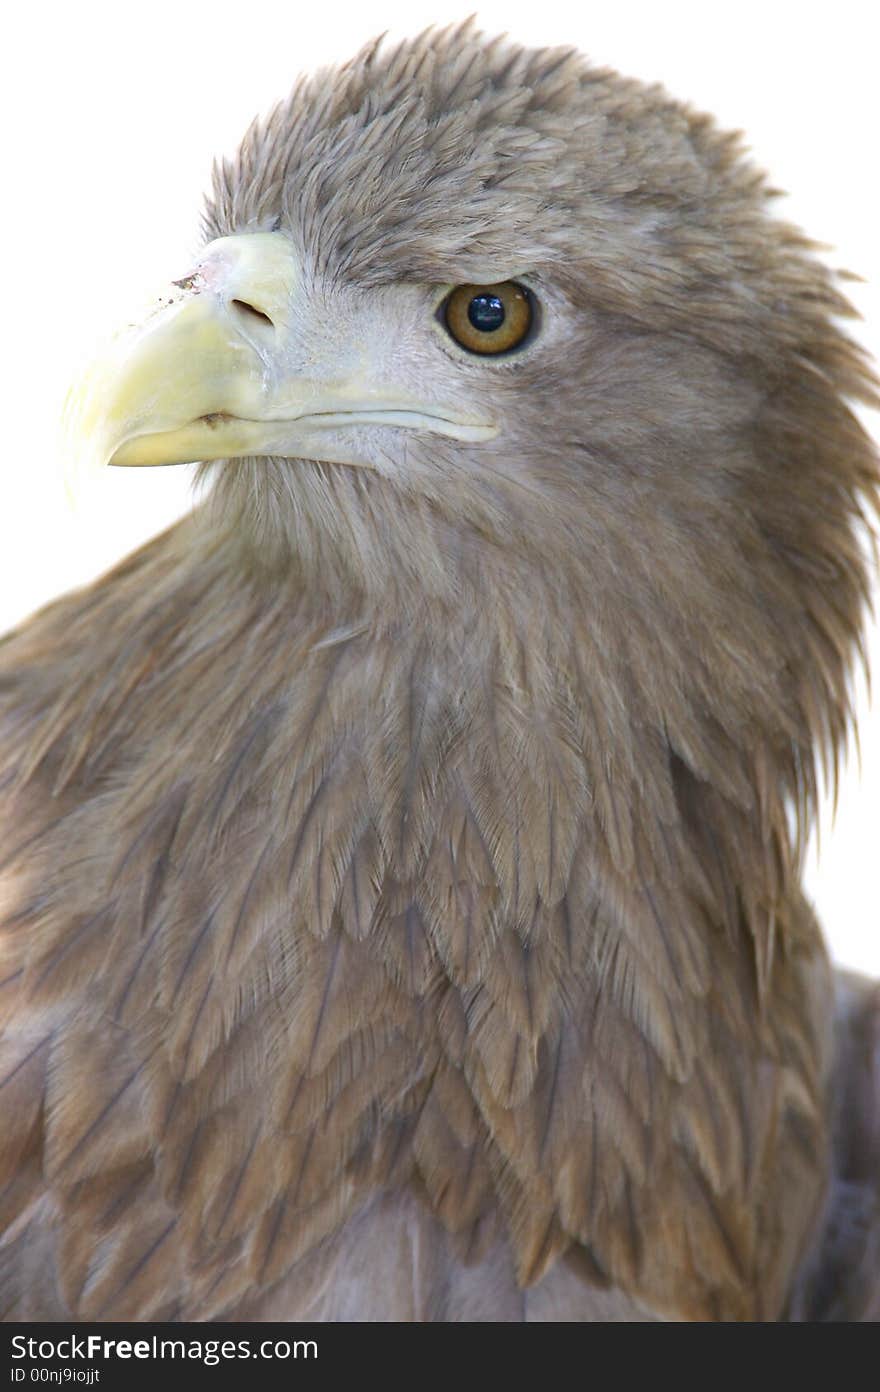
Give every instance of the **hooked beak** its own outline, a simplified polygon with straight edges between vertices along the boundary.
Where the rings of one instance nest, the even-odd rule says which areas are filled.
[[[423,402],[381,384],[358,381],[323,381],[311,371],[291,373],[291,306],[298,274],[291,242],[283,233],[253,233],[220,238],[206,247],[192,273],[173,284],[144,322],[121,333],[91,367],[68,401],[68,429],[100,463],[119,465],[159,465],[263,455],[325,459],[331,462],[366,464],[362,450],[346,443],[346,425],[387,425],[432,431],[463,440],[483,440],[496,434],[494,425],[462,419],[458,412]]]

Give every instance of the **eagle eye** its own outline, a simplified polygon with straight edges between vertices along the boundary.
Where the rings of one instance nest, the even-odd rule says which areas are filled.
[[[452,338],[465,349],[476,354],[495,355],[507,353],[520,346],[528,334],[533,322],[533,300],[529,291],[517,282],[507,281],[502,283],[483,286],[467,284],[455,288],[447,298],[442,309],[442,319]]]

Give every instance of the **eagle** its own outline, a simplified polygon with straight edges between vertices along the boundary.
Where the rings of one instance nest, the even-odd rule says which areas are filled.
[[[878,455],[852,408],[878,396],[869,361],[841,324],[850,306],[807,238],[772,212],[766,179],[711,118],[565,49],[530,49],[466,23],[367,46],[346,64],[305,77],[215,170],[200,253],[145,315],[103,349],[74,396],[70,419],[82,456],[122,467],[198,462],[207,487],[191,513],[96,582],[43,608],[0,646],[0,1308],[6,1320],[794,1321],[880,1318],[880,993],[874,983],[833,971],[800,877],[823,768],[832,775],[852,725],[849,691],[870,585],[864,536],[879,498]]]

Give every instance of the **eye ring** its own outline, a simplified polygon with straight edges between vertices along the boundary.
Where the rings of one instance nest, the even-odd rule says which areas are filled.
[[[508,281],[489,285],[464,284],[452,290],[441,308],[441,319],[453,340],[468,352],[483,356],[497,356],[511,352],[520,347],[526,339],[534,323],[534,305],[532,293],[518,282]]]

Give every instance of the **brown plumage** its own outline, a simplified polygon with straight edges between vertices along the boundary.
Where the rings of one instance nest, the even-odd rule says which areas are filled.
[[[217,291],[210,258],[178,287],[190,310],[249,311],[240,333],[269,393],[289,381],[356,381],[375,370],[493,430],[478,440],[397,423],[326,425],[327,451],[274,447],[204,466],[214,487],[194,513],[92,586],[41,611],[0,649],[2,834],[0,1266],[6,1318],[750,1319],[878,1317],[879,1003],[864,982],[836,988],[798,876],[822,760],[834,769],[850,722],[847,685],[867,593],[862,511],[877,501],[877,458],[846,400],[877,398],[863,355],[834,323],[849,307],[798,231],[770,216],[763,179],[709,119],[565,51],[526,51],[462,26],[389,48],[373,45],[344,67],[303,82],[218,172],[205,226],[209,238],[264,234],[297,272],[281,292]],[[433,315],[451,286],[524,282],[538,307],[537,329],[521,349],[493,360],[457,349]],[[233,428],[214,400],[193,413],[201,430]]]

